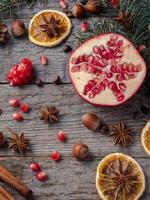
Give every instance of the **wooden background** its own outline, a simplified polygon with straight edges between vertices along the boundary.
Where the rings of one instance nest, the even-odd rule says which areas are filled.
[[[150,116],[141,114],[137,119],[133,119],[133,113],[140,110],[141,103],[150,108],[150,100],[144,94],[144,88],[142,88],[134,98],[124,105],[115,108],[95,107],[83,101],[76,93],[69,79],[67,69],[67,62],[69,55],[63,52],[63,46],[66,42],[74,48],[76,45],[74,36],[72,34],[65,43],[52,49],[41,48],[29,42],[27,36],[21,39],[14,39],[12,36],[9,42],[5,47],[0,47],[0,106],[3,110],[3,114],[0,117],[0,130],[7,136],[9,136],[6,126],[17,132],[24,132],[31,141],[32,149],[26,156],[22,156],[12,150],[0,149],[0,162],[7,166],[15,174],[30,188],[33,190],[35,200],[98,200],[99,198],[96,190],[95,183],[96,169],[99,162],[106,155],[113,152],[123,152],[133,157],[141,164],[146,176],[146,190],[143,196],[142,200],[150,200],[150,159],[142,148],[140,136],[141,130],[145,124],[145,119]],[[85,128],[81,121],[83,113],[93,112],[103,119],[106,123],[110,125],[119,121],[123,121],[131,128],[133,128],[133,137],[135,142],[127,148],[122,148],[118,146],[114,146],[113,138],[99,133],[93,133]],[[6,75],[12,64],[17,63],[21,58],[26,56],[30,57],[33,61],[37,78],[41,78],[45,83],[43,88],[38,88],[35,83],[22,87],[10,87],[6,79]],[[14,98],[15,96],[23,101],[28,102],[32,109],[29,114],[24,114],[24,122],[16,122],[12,120],[12,115],[15,111],[8,103],[9,99]],[[55,105],[60,111],[60,122],[51,126],[40,121],[39,116],[39,108],[45,105]],[[61,10],[58,0],[50,0],[48,5],[44,7],[38,4],[31,10],[27,7],[17,12],[18,17],[24,20],[27,27],[31,18],[39,11],[45,8],[51,8]],[[76,160],[72,157],[72,145],[77,142],[82,142],[88,145],[92,154],[86,161],[80,162]],[[35,162],[39,162],[43,169],[49,176],[49,180],[43,183],[37,181],[30,169],[30,163]],[[56,149],[62,153],[62,159],[58,164],[50,160],[50,152]],[[68,140],[64,145],[55,138],[59,130],[63,130],[68,133]],[[39,55],[47,55],[49,59],[49,65],[44,67],[40,64],[39,59]],[[73,27],[72,33],[77,31],[81,22],[77,19],[72,19]],[[63,83],[59,85],[52,84],[54,75],[59,75]],[[8,190],[14,194],[17,200],[23,199],[18,193],[8,186]],[[10,26],[13,16],[7,16],[4,21]],[[71,8],[75,0],[69,0],[69,5]],[[100,16],[106,16],[105,11]],[[5,186],[6,187],[5,183],[0,183]]]

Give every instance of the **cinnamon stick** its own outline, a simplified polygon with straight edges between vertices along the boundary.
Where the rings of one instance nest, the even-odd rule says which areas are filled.
[[[31,197],[32,195],[32,191],[28,188],[18,179],[5,167],[2,165],[0,165],[0,180],[5,182],[17,190],[23,197],[27,199]]]
[[[13,196],[9,193],[1,186],[0,187],[0,200],[15,200]]]

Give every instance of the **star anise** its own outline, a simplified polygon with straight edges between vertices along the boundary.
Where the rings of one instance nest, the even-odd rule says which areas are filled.
[[[107,164],[103,171],[104,172],[103,177],[101,174],[100,181],[103,186],[104,190],[104,194],[109,196],[113,198],[110,199],[117,200],[123,200],[130,199],[131,195],[133,198],[137,195],[138,188],[140,187],[141,182],[140,178],[141,178],[139,171],[136,165],[129,160],[124,159],[118,156],[119,157],[115,156],[114,159],[107,163]]]
[[[41,112],[41,118],[40,119],[45,121],[45,123],[49,122],[53,123],[54,122],[58,122],[58,116],[59,110],[54,106],[47,106],[43,108],[42,108],[40,112]]]
[[[24,137],[24,133],[16,134],[18,133],[14,132],[10,129],[9,130],[11,133],[11,137],[9,139],[9,144],[8,148],[11,148],[15,150],[16,151],[17,151],[22,154],[28,152],[26,151],[30,150],[30,148],[29,139],[28,139]]]
[[[122,122],[120,122],[116,124],[111,127],[111,129],[113,133],[112,132],[111,136],[114,136],[115,143],[116,144],[114,145],[119,144],[124,147],[127,146],[128,143],[132,143],[133,141],[133,139],[130,134],[132,130],[133,129],[130,129],[126,128],[125,124]]]
[[[60,24],[61,20],[54,18],[56,17],[52,14],[49,18],[44,16],[42,16],[44,21],[44,23],[40,25],[41,31],[46,33],[48,38],[53,37],[57,37],[62,28],[62,25]]]

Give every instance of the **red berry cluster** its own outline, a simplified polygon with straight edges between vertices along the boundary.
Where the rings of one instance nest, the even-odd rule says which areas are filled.
[[[19,99],[17,99],[13,98],[15,99],[10,99],[9,102],[10,105],[15,108],[20,106],[20,110],[24,113],[28,112],[29,110],[29,104],[27,103],[22,103],[21,105]],[[23,117],[21,113],[19,112],[15,112],[13,115],[13,119],[15,119],[17,121],[22,121],[23,119]]]

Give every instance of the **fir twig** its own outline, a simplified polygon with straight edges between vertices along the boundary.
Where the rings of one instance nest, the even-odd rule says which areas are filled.
[[[83,32],[79,31],[79,32],[75,34],[76,40],[77,38],[78,43],[81,43],[94,36],[99,34],[108,33],[116,33],[121,34],[127,37],[131,37],[131,41],[133,36],[132,37],[131,35],[125,27],[119,22],[118,22],[115,20],[111,18],[102,18],[101,21],[96,22],[92,21],[91,22],[90,28],[87,32]]]

